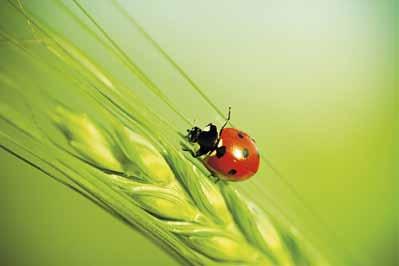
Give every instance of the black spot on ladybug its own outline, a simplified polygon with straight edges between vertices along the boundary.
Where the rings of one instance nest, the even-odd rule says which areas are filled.
[[[238,172],[234,169],[231,169],[228,171],[228,175],[234,175]]]
[[[238,133],[238,137],[242,139],[243,137],[244,139],[244,133],[240,131]]]
[[[242,154],[244,158],[247,158],[249,156],[249,152],[248,149],[244,148],[242,151]]]
[[[224,146],[220,146],[222,147],[218,147],[216,150],[216,157],[219,158],[223,157],[223,156],[226,152],[226,147]]]

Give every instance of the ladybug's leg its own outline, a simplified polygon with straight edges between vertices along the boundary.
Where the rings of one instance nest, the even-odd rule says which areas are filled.
[[[209,148],[202,146],[201,146],[199,150],[198,149],[194,157],[197,157],[208,154],[210,152]]]
[[[196,158],[209,153],[209,150],[207,148],[203,147],[200,148],[200,149],[195,152],[192,149],[188,148],[184,148],[181,150],[185,151],[190,152],[191,155]]]
[[[197,157],[195,152],[189,148],[184,148],[181,150],[189,152],[193,157]]]
[[[209,178],[213,179],[213,181],[216,185],[221,179],[213,173],[212,172],[208,175],[208,179]]]

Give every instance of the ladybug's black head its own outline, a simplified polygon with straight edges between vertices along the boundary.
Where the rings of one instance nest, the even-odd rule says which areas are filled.
[[[189,130],[187,130],[188,134],[187,133],[187,138],[189,142],[195,143],[197,142],[200,135],[202,131],[201,129],[197,127],[194,127]]]

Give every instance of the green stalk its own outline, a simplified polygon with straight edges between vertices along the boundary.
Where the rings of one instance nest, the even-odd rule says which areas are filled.
[[[272,217],[223,181],[216,184],[209,177],[209,172],[196,161],[183,152],[177,142],[182,138],[123,84],[114,78],[74,45],[19,5],[9,2],[20,15],[20,19],[28,20],[27,29],[35,32],[35,38],[39,38],[45,49],[39,55],[37,50],[27,48],[9,32],[5,30],[0,31],[2,38],[8,41],[7,50],[16,61],[24,61],[24,66],[9,65],[0,69],[0,86],[2,90],[0,101],[0,147],[40,170],[44,173],[76,191],[127,224],[141,231],[186,265],[327,265],[329,264],[290,228]],[[149,87],[165,100],[157,91],[157,87],[119,47],[78,2],[73,1],[103,33],[125,65]]]

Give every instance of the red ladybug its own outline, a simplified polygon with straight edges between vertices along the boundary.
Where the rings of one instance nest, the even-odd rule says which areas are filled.
[[[254,175],[258,170],[260,162],[260,158],[258,150],[254,140],[247,134],[235,128],[225,128],[225,127],[230,119],[230,107],[229,110],[228,119],[222,127],[219,133],[216,126],[210,123],[204,130],[197,127],[188,130],[187,138],[189,142],[198,144],[200,148],[195,152],[191,152],[194,157],[204,156],[202,162],[214,175],[222,179],[230,181],[242,181],[247,179]]]

